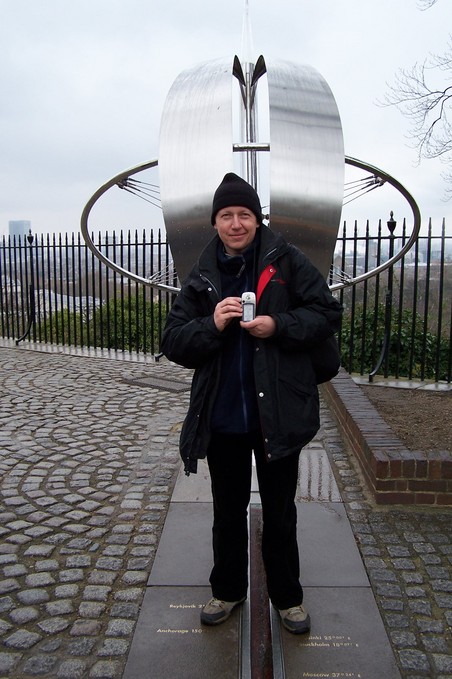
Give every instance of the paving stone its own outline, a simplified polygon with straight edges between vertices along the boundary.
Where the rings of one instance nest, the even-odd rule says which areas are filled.
[[[77,568],[70,568],[72,569],[67,569],[59,571],[59,578],[60,582],[66,582],[64,583],[72,582],[76,582],[84,580],[84,570]]]
[[[6,620],[0,619],[0,636],[2,636],[8,632],[12,627],[12,625],[8,622]]]
[[[50,653],[54,653],[62,647],[63,642],[63,638],[48,638],[39,643],[37,647],[39,651]]]
[[[115,679],[118,675],[120,668],[119,662],[111,661],[99,661],[94,664],[91,670],[89,676],[93,679]]]
[[[55,666],[57,662],[57,658],[50,655],[38,655],[28,659],[25,663],[23,669],[25,674],[36,676],[48,674]]]
[[[413,572],[405,571],[401,573],[401,575],[406,584],[423,584],[425,579],[422,573],[418,572]]]
[[[90,656],[96,643],[96,639],[94,638],[84,637],[71,642],[68,646],[68,654],[75,656]]]
[[[37,573],[31,574],[26,576],[25,580],[25,584],[29,587],[43,587],[55,584],[55,579],[50,573],[44,572],[42,573]]]
[[[122,582],[126,584],[134,585],[146,582],[148,578],[148,574],[146,572],[138,571],[126,571],[121,578]]]
[[[409,607],[411,611],[415,614],[427,616],[431,616],[432,612],[432,608],[430,602],[426,600],[416,599],[409,602]]]
[[[102,615],[106,608],[106,604],[95,602],[86,601],[81,603],[78,610],[81,617],[86,618],[93,618],[98,619]]]
[[[69,633],[73,636],[94,636],[98,635],[101,629],[102,623],[97,621],[91,620],[77,620],[73,625]]]
[[[397,580],[396,574],[390,570],[381,568],[382,569],[370,569],[369,572],[370,579],[376,582],[388,582],[386,583],[396,582]]]
[[[45,536],[52,532],[52,530],[50,527],[40,526],[32,526],[34,527],[28,529],[24,531],[25,535],[26,535],[35,539],[38,538]]]
[[[401,559],[393,559],[392,563],[397,570],[415,570],[416,567],[414,563],[411,559],[405,559],[399,558]]]
[[[77,568],[77,569],[89,567],[91,565],[92,557],[88,555],[75,555],[69,556],[66,560],[66,568],[71,569]]]
[[[40,613],[38,609],[33,607],[24,607],[20,608],[17,608],[11,611],[9,615],[10,619],[17,625],[22,625],[35,620],[39,617]]]
[[[58,669],[57,674],[57,679],[83,679],[86,673],[87,667],[87,662],[80,660],[67,660],[62,662]]]
[[[401,587],[397,584],[396,585],[390,584],[384,584],[378,583],[376,588],[378,596],[385,597],[399,597],[402,595],[402,591]]]
[[[21,654],[2,652],[0,652],[0,673],[5,674],[3,675],[9,676],[9,674],[19,662],[22,656]]]
[[[47,557],[51,555],[54,550],[54,546],[40,543],[30,545],[24,553],[24,556],[29,557]]]
[[[430,636],[422,635],[422,641],[423,645],[426,651],[442,654],[440,653],[447,654],[449,649],[449,645],[447,641],[444,637],[438,636]]]
[[[126,654],[128,647],[128,642],[124,640],[115,638],[116,639],[111,639],[107,638],[101,648],[96,655],[101,656],[122,656]]]
[[[16,531],[20,531],[33,526],[32,525],[32,524],[26,521],[20,520],[16,520],[18,521],[9,522],[11,523],[7,524],[7,528],[10,530]]]
[[[32,537],[27,535],[18,533],[18,534],[9,535],[6,539],[10,542],[13,543],[18,546],[24,545],[32,541]]]
[[[135,620],[121,619],[117,619],[111,619],[109,622],[106,633],[107,636],[118,637],[122,637],[129,636],[132,632],[135,626]]]
[[[135,587],[129,587],[128,589],[115,591],[114,598],[119,601],[133,601],[137,600],[141,598],[143,594],[143,589]]]
[[[426,654],[418,650],[411,649],[407,650],[399,650],[399,658],[402,669],[407,670],[426,671],[430,671],[430,664],[426,655]]]
[[[445,675],[452,675],[452,655],[439,654],[433,653],[433,661],[435,669],[439,672]]]
[[[394,630],[390,632],[390,636],[395,646],[400,648],[415,647],[417,646],[417,640],[416,635],[409,631]]]
[[[131,603],[115,603],[111,608],[111,618],[122,618],[137,619],[139,611],[139,606],[135,604]]]
[[[452,595],[442,594],[434,594],[434,599],[437,605],[441,608],[446,609],[451,609],[452,611]]]
[[[76,584],[67,584],[65,585],[60,585],[55,588],[55,596],[58,598],[73,598],[77,596],[80,587]]]
[[[22,590],[17,593],[17,597],[22,604],[27,605],[35,605],[40,603],[44,603],[50,600],[50,596],[46,589],[37,589]]]
[[[121,569],[123,565],[122,559],[110,557],[100,557],[96,562],[96,567],[100,569],[117,571]],[[121,547],[122,553],[126,551]]]
[[[408,597],[424,597],[426,596],[426,592],[425,588],[417,587],[407,587],[406,589],[406,593]]]
[[[434,591],[452,592],[452,581],[450,580],[432,580],[430,583]]]
[[[404,609],[404,604],[402,600],[392,599],[382,599],[381,601],[381,605],[384,610],[390,611],[403,611]]]
[[[119,573],[112,571],[92,570],[89,575],[88,580],[89,584],[98,584],[102,585],[113,584],[117,577]]]
[[[59,569],[59,562],[55,559],[51,559],[49,560],[37,561],[35,565],[36,572],[37,571],[55,571]]]
[[[386,613],[385,616],[386,622],[389,628],[393,628],[402,629],[410,627],[410,623],[409,618],[405,615],[393,613]]]
[[[444,629],[444,625],[440,620],[436,620],[419,618],[415,620],[420,631],[424,633],[434,633],[439,634],[443,633]]]
[[[71,614],[74,610],[74,606],[71,599],[61,599],[59,600],[50,602],[45,605],[45,609],[48,614],[52,616],[58,616]]]
[[[18,581],[17,580],[13,578],[9,578],[2,581],[0,581],[0,595],[15,591],[19,589],[20,589],[20,585]]]
[[[127,567],[130,571],[137,570],[148,570],[149,572],[151,561],[149,558],[140,558],[136,557],[131,559],[127,562]]]
[[[437,579],[448,580],[451,576],[450,570],[442,567],[438,567],[428,566],[426,570],[431,579]]]
[[[43,631],[48,634],[55,634],[63,631],[71,624],[66,618],[58,617],[54,617],[47,620],[44,620],[38,623],[38,627]]]
[[[4,643],[8,647],[20,649],[27,649],[32,647],[42,639],[42,636],[36,633],[30,632],[24,629],[19,629],[5,639]]]
[[[83,593],[83,597],[85,600],[100,601],[106,601],[111,591],[111,587],[107,586],[93,585],[87,585],[84,589]]]

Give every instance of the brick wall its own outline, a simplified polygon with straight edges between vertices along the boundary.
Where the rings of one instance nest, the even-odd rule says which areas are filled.
[[[378,504],[452,505],[452,456],[449,452],[435,451],[428,452],[408,450],[381,416],[361,389],[342,368],[340,373],[334,380],[321,386],[322,395],[331,409],[343,437],[349,445],[358,460],[369,488]]]

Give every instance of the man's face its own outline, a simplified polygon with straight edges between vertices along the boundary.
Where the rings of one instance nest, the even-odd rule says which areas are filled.
[[[257,219],[254,213],[247,208],[239,206],[231,206],[219,210],[215,218],[215,226],[222,241],[227,254],[234,255],[241,254],[253,241],[255,237],[256,231],[259,226]]]

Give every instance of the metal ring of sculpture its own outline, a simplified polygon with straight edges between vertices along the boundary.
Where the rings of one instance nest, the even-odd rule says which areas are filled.
[[[88,201],[83,211],[81,219],[81,231],[87,246],[100,261],[117,273],[137,282],[158,290],[174,293],[178,292],[180,288],[152,280],[152,278],[145,278],[125,269],[104,255],[96,246],[89,232],[88,222],[90,213],[95,204],[107,191],[116,186],[123,188],[125,182],[131,177],[141,172],[157,166],[159,160],[153,160],[124,171],[110,179],[97,190]],[[353,278],[349,278],[339,283],[331,284],[330,289],[334,291],[354,285],[381,273],[392,266],[406,254],[413,246],[418,236],[421,224],[421,218],[419,209],[412,195],[395,179],[387,173],[378,168],[363,161],[346,156],[345,163],[372,174],[375,179],[375,184],[381,185],[383,181],[394,187],[406,200],[412,211],[413,221],[410,237],[402,248],[393,257],[377,267]]]

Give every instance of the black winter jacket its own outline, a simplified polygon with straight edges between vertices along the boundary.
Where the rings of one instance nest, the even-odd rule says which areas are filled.
[[[309,356],[309,349],[339,330],[342,307],[332,295],[324,279],[303,253],[265,226],[261,226],[261,242],[258,260],[257,315],[271,315],[276,322],[276,332],[271,338],[255,339],[254,372],[259,414],[266,455],[269,462],[298,451],[312,439],[319,427],[319,402],[315,376]],[[214,325],[213,314],[216,304],[223,298],[217,262],[217,234],[206,247],[178,294],[168,317],[162,339],[161,349],[168,359],[186,367],[195,369],[192,384],[189,409],[181,432],[180,449],[187,474],[197,471],[197,460],[206,456],[210,438],[210,423],[212,408],[217,392],[221,365],[223,335]]]

